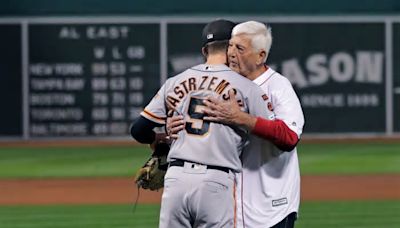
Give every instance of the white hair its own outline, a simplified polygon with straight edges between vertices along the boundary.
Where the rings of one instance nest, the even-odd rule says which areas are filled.
[[[265,62],[268,56],[272,43],[272,37],[271,28],[268,26],[262,23],[254,21],[248,21],[239,24],[234,27],[232,31],[232,36],[244,34],[249,36],[251,40],[251,44],[254,50],[258,52],[261,51],[265,51],[266,53],[265,59],[263,61]]]

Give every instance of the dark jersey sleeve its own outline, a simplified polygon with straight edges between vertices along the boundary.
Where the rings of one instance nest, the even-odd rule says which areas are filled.
[[[141,143],[147,144],[151,144],[155,139],[155,132],[152,130],[156,127],[160,127],[163,126],[163,125],[149,120],[142,116],[140,116],[133,124],[130,130],[131,132],[131,136],[136,140]]]

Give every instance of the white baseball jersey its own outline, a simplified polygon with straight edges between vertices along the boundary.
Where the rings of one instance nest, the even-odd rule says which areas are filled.
[[[210,65],[202,64],[191,68],[176,76],[168,79],[152,100],[141,114],[141,115],[150,120],[163,124],[165,123],[167,108],[166,101],[171,104],[177,112],[183,114],[186,123],[185,130],[180,132],[178,139],[173,142],[168,157],[168,161],[179,159],[185,160],[202,164],[226,167],[239,172],[242,166],[239,156],[248,139],[244,131],[238,128],[216,123],[211,123],[207,121],[203,121],[203,116],[202,109],[205,107],[202,102],[204,98],[211,95],[224,99],[228,99],[228,90],[233,89],[237,90],[236,97],[242,106],[242,110],[256,116],[271,117],[273,113],[268,111],[264,93],[258,86],[247,79],[231,70],[230,68],[224,65]]]
[[[244,151],[242,156],[243,166],[242,174],[239,174],[237,191],[238,195],[238,227],[253,228],[264,228],[273,226],[282,220],[288,215],[293,212],[298,212],[300,200],[300,176],[297,152],[296,148],[289,152],[282,152],[271,143],[256,136],[252,136],[249,145]],[[268,97],[268,105],[275,114],[277,119],[281,120],[300,137],[304,123],[304,117],[299,100],[289,80],[270,68],[252,82],[261,87]]]

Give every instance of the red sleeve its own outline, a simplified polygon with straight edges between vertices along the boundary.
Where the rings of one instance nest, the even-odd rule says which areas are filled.
[[[290,151],[294,149],[298,143],[299,139],[296,133],[289,128],[287,126],[283,121],[278,119],[274,120],[268,120],[257,116],[257,121],[252,133],[264,139],[269,140],[276,146],[280,149],[284,151]]]

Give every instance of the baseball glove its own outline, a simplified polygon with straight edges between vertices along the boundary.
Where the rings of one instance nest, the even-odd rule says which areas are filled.
[[[153,191],[158,190],[164,186],[164,177],[168,167],[167,158],[168,153],[170,148],[167,143],[160,143],[155,146],[154,151],[149,159],[137,172],[135,181],[138,187],[139,188],[148,189]]]

